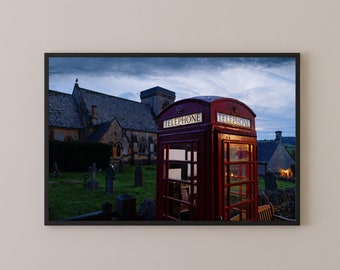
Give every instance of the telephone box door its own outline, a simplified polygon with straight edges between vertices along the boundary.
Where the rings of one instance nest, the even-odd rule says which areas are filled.
[[[256,149],[256,138],[252,137],[240,136],[218,133],[218,150],[219,174],[218,178],[219,184],[219,210],[221,219],[233,221],[248,220],[257,220],[257,205],[258,179],[257,172]]]
[[[199,187],[199,176],[198,172],[199,166],[198,162],[199,154],[199,140],[185,136],[176,141],[166,140],[161,140],[160,145],[159,163],[161,167],[158,170],[158,194],[162,194],[159,198],[158,203],[159,219],[177,220],[194,220],[198,219],[198,206],[197,195]]]

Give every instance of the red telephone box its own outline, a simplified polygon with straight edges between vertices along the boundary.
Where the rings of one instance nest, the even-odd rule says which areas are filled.
[[[174,103],[168,107],[159,115],[158,128],[157,183],[156,193],[157,209],[157,220],[199,220],[203,221],[214,220],[257,220],[258,195],[258,185],[256,147],[255,114],[247,105],[235,99],[210,96],[203,96],[182,100]]]

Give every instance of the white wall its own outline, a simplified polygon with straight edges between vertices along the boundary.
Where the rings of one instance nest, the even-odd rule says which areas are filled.
[[[338,142],[339,122],[339,96],[340,2],[336,0],[297,0],[276,1],[252,0],[246,1],[224,0],[121,0],[73,0],[60,0],[56,1],[38,0],[22,1],[2,0],[0,4],[0,43],[1,105],[0,174],[1,178],[0,195],[0,269],[59,269],[277,269],[317,269],[336,269],[338,264],[340,237],[338,226],[340,221],[338,196],[340,187],[339,176],[336,171],[339,166],[339,146]],[[47,227],[43,225],[44,197],[44,52],[301,52],[301,149],[302,153],[301,170],[301,213],[302,225],[298,227],[208,227],[110,227]]]

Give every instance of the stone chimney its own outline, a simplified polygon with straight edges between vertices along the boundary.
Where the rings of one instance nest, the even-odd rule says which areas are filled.
[[[97,106],[93,105],[92,106],[92,111],[91,115],[92,125],[97,125]]]
[[[275,140],[279,142],[282,142],[282,131],[277,131],[275,132],[276,136]]]

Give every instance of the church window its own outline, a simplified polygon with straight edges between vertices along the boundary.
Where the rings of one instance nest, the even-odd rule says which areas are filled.
[[[147,147],[147,143],[145,138],[141,138],[139,144],[139,153],[141,154],[145,154],[146,152]]]
[[[122,154],[122,145],[119,143],[117,143],[116,146],[116,156],[120,157]]]

